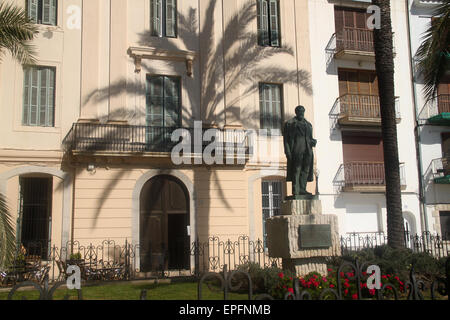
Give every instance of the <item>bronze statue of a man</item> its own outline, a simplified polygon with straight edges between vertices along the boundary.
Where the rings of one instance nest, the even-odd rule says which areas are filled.
[[[302,106],[297,106],[295,110],[296,116],[285,123],[283,128],[284,148],[285,154],[287,158],[287,181],[292,181],[292,187],[293,195],[310,195],[312,194],[306,191],[307,182],[313,181],[314,169],[314,157],[312,148],[316,146],[317,142],[312,136],[313,129],[311,124],[304,118],[305,108]]]

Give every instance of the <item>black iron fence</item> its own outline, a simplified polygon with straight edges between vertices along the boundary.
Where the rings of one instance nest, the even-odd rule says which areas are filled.
[[[404,235],[405,247],[415,252],[422,252],[430,254],[434,257],[439,258],[450,256],[450,233],[442,234],[444,235],[434,234],[430,232],[424,232],[421,234],[412,234],[406,230]],[[387,244],[387,236],[384,232],[362,233],[353,232],[341,237],[341,249],[342,253],[357,251],[368,248],[373,248]]]
[[[223,240],[215,236],[193,242],[182,254],[188,257],[188,263],[184,265],[183,269],[171,269],[172,264],[167,260],[174,255],[162,246],[157,255],[151,253],[143,255],[139,244],[132,244],[126,241],[121,245],[112,240],[105,240],[96,244],[83,244],[78,241],[68,242],[64,247],[50,246],[46,257],[41,255],[43,245],[39,243],[28,243],[15,253],[14,263],[5,270],[0,271],[0,283],[5,286],[30,280],[42,283],[46,278],[51,282],[62,281],[66,279],[67,266],[76,265],[80,267],[82,279],[88,281],[97,281],[128,280],[153,277],[158,278],[178,276],[197,276],[205,272],[222,272],[226,266],[231,270],[236,270],[238,266],[251,262],[263,268],[272,267],[282,267],[282,259],[270,257],[263,240],[253,240],[244,235],[234,240]],[[425,252],[437,258],[450,256],[450,235],[440,236],[426,232],[421,235],[411,235],[405,233],[406,246],[414,252]],[[387,244],[387,236],[383,233],[353,233],[340,237],[342,254],[367,248],[373,248]],[[150,270],[143,270],[143,265],[152,266]],[[158,259],[152,262],[144,259]]]

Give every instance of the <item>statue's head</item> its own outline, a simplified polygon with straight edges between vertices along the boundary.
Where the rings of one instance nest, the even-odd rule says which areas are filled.
[[[302,106],[300,105],[296,107],[295,112],[298,119],[301,120],[304,118],[305,108]]]

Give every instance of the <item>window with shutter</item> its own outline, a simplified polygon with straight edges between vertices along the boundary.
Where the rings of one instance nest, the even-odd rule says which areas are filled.
[[[35,23],[38,23],[38,0],[27,0],[27,10],[28,16],[31,21]]]
[[[52,25],[57,25],[57,0],[27,0],[27,12],[28,16],[32,22],[39,24]]]
[[[157,149],[161,147],[168,147],[171,143],[171,135],[174,128],[178,128],[181,123],[181,119],[180,78],[165,76],[147,76],[147,113],[146,120],[147,124],[146,135],[146,141],[149,147]]]
[[[25,126],[30,126],[53,127],[54,123],[55,102],[54,98],[55,94],[55,68],[49,67],[28,67],[24,69],[24,86],[23,103],[22,124]]]
[[[151,0],[150,10],[151,8],[151,33],[153,36],[164,37],[177,37],[177,0]]]
[[[264,244],[266,248],[266,243],[267,237],[265,224],[267,219],[275,216],[280,215],[281,211],[282,191],[282,181],[278,180],[274,180],[268,181],[269,180],[264,180],[261,185],[262,189],[262,216]]]
[[[278,84],[273,84],[261,83],[259,87],[260,101],[260,125],[261,129],[281,129],[282,125],[282,93],[282,86]]]
[[[280,47],[280,35],[279,0],[257,0],[257,14],[258,36],[258,44],[263,46],[267,46]]]

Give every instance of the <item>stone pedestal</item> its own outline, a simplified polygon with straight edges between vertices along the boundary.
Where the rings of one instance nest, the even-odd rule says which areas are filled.
[[[325,258],[331,256],[338,256],[341,254],[340,249],[338,226],[338,220],[336,215],[323,215],[322,210],[321,201],[317,199],[313,199],[303,200],[299,199],[287,200],[282,203],[281,211],[282,215],[273,217],[266,221],[267,244],[270,257],[278,257],[283,259],[283,268],[294,272],[299,276],[303,276],[313,271],[319,272],[323,275],[327,275],[327,269]]]

